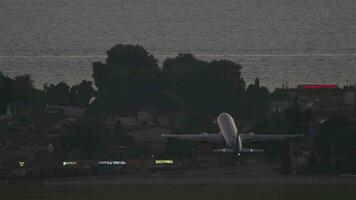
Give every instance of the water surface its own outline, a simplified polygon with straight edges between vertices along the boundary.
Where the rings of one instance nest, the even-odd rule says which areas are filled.
[[[162,61],[164,58],[187,52],[192,53],[205,60],[220,59],[230,59],[243,65],[243,77],[248,83],[259,76],[263,84],[271,88],[278,87],[285,81],[291,86],[301,83],[334,83],[343,84],[356,82],[356,0],[271,0],[267,1],[249,0],[138,0],[64,0],[57,1],[39,0],[1,0],[0,5],[0,70],[6,74],[12,76],[28,73],[33,76],[36,86],[40,87],[46,82],[54,83],[64,81],[73,84],[85,79],[91,79],[91,62],[104,60],[105,52],[117,43],[141,44]]]

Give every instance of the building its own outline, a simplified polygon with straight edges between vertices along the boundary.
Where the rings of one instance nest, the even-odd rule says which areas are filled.
[[[290,106],[291,106],[294,100],[297,100],[301,110],[309,110],[313,112],[315,116],[317,121],[325,120],[331,117],[336,115],[340,115],[348,117],[352,119],[356,119],[356,87],[345,87],[341,88],[335,84],[301,84],[295,88],[285,89],[287,94],[291,97],[292,101],[280,101],[282,102],[274,101],[270,102],[270,106],[269,113],[282,113]]]
[[[52,114],[62,114],[67,117],[72,117],[77,118],[81,117],[85,115],[86,109],[84,108],[72,106],[68,106],[54,105],[46,105],[46,109],[47,113]]]
[[[135,145],[139,146],[140,145],[146,145],[151,147],[153,152],[154,153],[158,153],[163,152],[166,146],[166,139],[160,136],[163,134],[169,134],[173,131],[172,130],[171,128],[159,125],[153,125],[145,126],[147,125],[143,126],[132,127],[124,129],[125,133],[129,135],[134,137],[135,143]]]
[[[137,112],[137,120],[139,124],[152,125],[158,125],[170,127],[174,128],[179,129],[184,127],[186,121],[185,114],[183,111],[177,110],[160,110],[153,108],[146,108]]]
[[[184,127],[186,120],[184,111],[166,110],[160,110],[153,108],[143,108],[141,109],[131,109],[126,111],[106,113],[101,116],[103,122],[107,127],[112,129],[116,127],[119,123],[121,127],[128,127],[147,126],[158,125],[175,128],[176,129],[180,129]]]
[[[335,84],[304,84],[302,85],[298,85],[297,88],[289,89],[288,88],[287,93],[293,98],[297,98],[299,103],[303,106],[304,109],[315,111],[327,110],[348,111],[355,110],[356,98],[356,88],[340,88]]]
[[[138,122],[137,123],[137,118],[136,113],[121,113],[111,112],[109,113],[105,113],[101,115],[102,122],[104,123],[106,127],[110,129],[114,129],[118,126],[122,127],[126,127],[137,126]]]
[[[44,106],[40,104],[36,104],[25,102],[9,102],[6,111],[6,116],[12,118],[24,118],[31,117],[33,113],[42,111],[46,108]]]
[[[290,107],[293,103],[293,101],[271,101],[269,102],[268,111],[267,109],[268,113],[268,114],[277,113],[284,115],[283,114],[285,113],[286,109]]]

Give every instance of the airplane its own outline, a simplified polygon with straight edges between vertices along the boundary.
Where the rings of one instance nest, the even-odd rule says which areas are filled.
[[[237,129],[233,118],[230,114],[226,113],[222,113],[217,117],[217,122],[220,130],[219,133],[215,133],[209,134],[205,132],[200,134],[176,135],[178,134],[162,134],[161,137],[172,138],[176,138],[186,140],[192,140],[210,142],[224,144],[227,148],[219,149],[214,149],[214,152],[229,153],[235,153],[239,156],[242,153],[265,152],[261,149],[244,148],[243,145],[244,143],[248,143],[256,141],[283,140],[293,138],[300,138],[304,136],[304,134],[287,135],[265,134],[256,134],[251,132],[247,133],[239,133]]]

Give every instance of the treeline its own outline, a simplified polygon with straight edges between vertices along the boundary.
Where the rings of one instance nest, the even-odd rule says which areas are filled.
[[[200,60],[189,54],[180,54],[173,58],[166,59],[160,69],[156,58],[139,45],[127,45],[119,44],[108,51],[106,62],[93,62],[93,76],[94,84],[90,81],[83,81],[79,84],[70,87],[64,81],[57,84],[45,84],[42,90],[34,88],[30,75],[17,76],[13,79],[0,74],[0,111],[4,112],[8,101],[24,101],[28,102],[88,107],[90,113],[100,113],[108,111],[115,111],[119,112],[128,108],[152,106],[163,109],[181,109],[204,114],[216,114],[222,112],[228,112],[243,118],[250,119],[263,118],[267,101],[277,95],[271,95],[267,88],[261,86],[258,79],[246,88],[245,82],[241,76],[241,66],[228,60],[223,60],[207,62]]]
[[[61,82],[57,84],[51,84],[49,85],[45,84],[43,90],[38,89],[33,86],[33,81],[29,75],[23,75],[14,77],[13,79],[5,76],[0,72],[0,113],[6,113],[6,108],[9,102],[25,102],[39,104],[49,104],[78,106],[85,107],[89,105],[90,99],[94,96],[94,91],[91,81],[83,81],[79,84],[75,85],[71,87],[65,83]]]
[[[223,60],[208,62],[200,60],[189,54],[180,54],[173,58],[169,58],[164,61],[162,67],[159,67],[156,59],[143,48],[141,46],[125,45],[117,45],[107,52],[107,59],[105,63],[97,62],[93,64],[93,78],[97,89],[94,100],[90,107],[92,112],[100,112],[110,110],[122,110],[129,107],[139,107],[152,106],[164,109],[182,109],[207,115],[215,115],[221,112],[228,112],[239,116],[239,118],[247,118],[252,119],[265,116],[266,102],[270,99],[270,94],[266,87],[261,87],[258,80],[246,88],[245,82],[241,76],[241,66],[228,60]]]

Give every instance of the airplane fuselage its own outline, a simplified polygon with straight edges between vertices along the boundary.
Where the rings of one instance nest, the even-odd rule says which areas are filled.
[[[235,124],[234,120],[230,114],[226,113],[223,113],[218,116],[217,121],[218,124],[220,129],[220,133],[221,135],[224,139],[227,146],[228,147],[233,149],[234,151],[239,152],[241,151],[242,145],[241,139],[238,134],[238,130]]]

